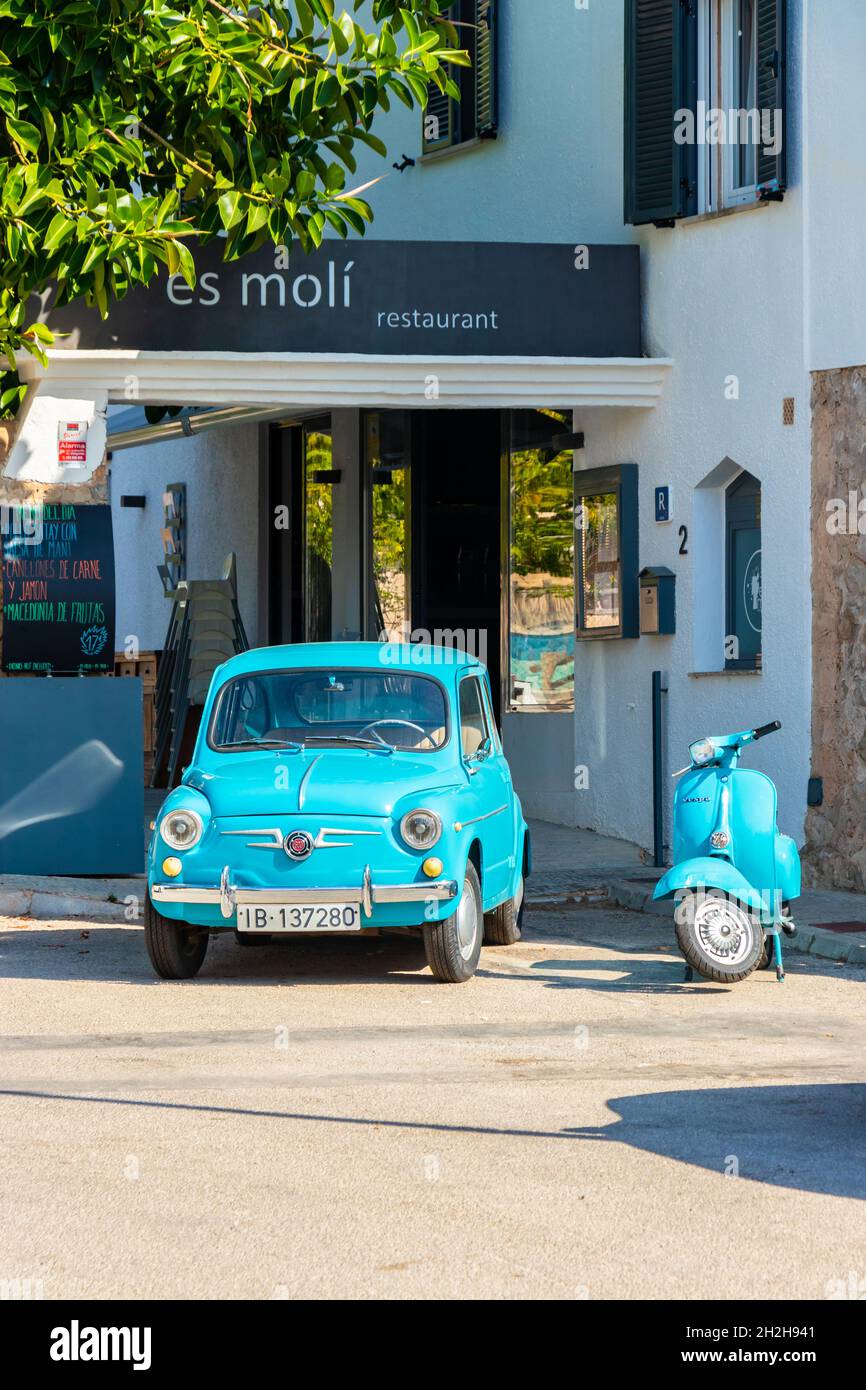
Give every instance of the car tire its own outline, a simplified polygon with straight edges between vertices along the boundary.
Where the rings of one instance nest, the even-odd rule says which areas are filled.
[[[206,929],[191,929],[184,924],[170,920],[162,916],[152,903],[148,894],[145,901],[145,913],[144,930],[146,948],[155,972],[163,979],[172,980],[189,979],[197,974],[204,960],[208,946],[208,933]]]
[[[524,881],[521,875],[517,893],[514,897],[501,904],[484,916],[484,944],[510,946],[520,940],[524,903]]]
[[[423,931],[424,943],[428,964],[435,978],[447,983],[462,983],[472,978],[478,966],[484,931],[484,920],[481,887],[475,866],[468,862],[462,892],[456,909],[445,921],[425,924]]]
[[[675,925],[678,944],[688,964],[703,978],[718,983],[736,983],[745,980],[759,967],[764,947],[764,934],[761,922],[738,900],[718,890],[712,889],[687,893],[675,908]]]

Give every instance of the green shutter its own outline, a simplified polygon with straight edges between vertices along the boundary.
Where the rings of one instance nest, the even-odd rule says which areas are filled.
[[[757,154],[757,183],[759,193],[765,198],[780,198],[787,186],[786,73],[786,0],[758,0],[757,11],[757,105],[762,114],[766,112],[772,112],[773,141],[782,140],[779,154],[765,153],[764,146],[759,146]]]
[[[626,26],[625,70],[625,222],[640,225],[650,223],[667,224],[697,211],[697,144],[677,144],[674,138],[676,113],[684,108],[696,112],[698,37],[697,0],[625,0]]]
[[[476,26],[474,71],[475,91],[475,116],[476,134],[481,138],[496,138],[498,123],[497,114],[496,31],[496,0],[474,0],[474,21]]]
[[[424,154],[449,147],[459,141],[459,112],[453,99],[442,92],[435,82],[431,81],[428,85],[428,103],[422,114],[422,149]],[[448,21],[454,18],[454,4],[442,7],[441,18]],[[459,74],[460,69],[451,69],[447,63],[444,67],[445,73],[453,77],[455,73]]]
[[[455,143],[457,124],[457,114],[454,101],[431,82],[428,87],[429,94],[427,106],[422,113],[423,152],[427,153],[448,147]]]

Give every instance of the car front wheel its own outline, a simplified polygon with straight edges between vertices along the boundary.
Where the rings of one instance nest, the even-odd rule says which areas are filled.
[[[160,977],[170,980],[189,979],[197,974],[204,960],[208,946],[208,932],[204,929],[191,929],[184,924],[164,918],[153,905],[148,894],[145,901],[145,920],[144,925],[145,943],[153,968]]]
[[[429,923],[424,926],[424,942],[428,965],[436,978],[445,982],[458,983],[467,981],[475,974],[479,960],[483,935],[483,917],[481,887],[475,866],[468,862],[462,892],[456,909],[446,921]]]

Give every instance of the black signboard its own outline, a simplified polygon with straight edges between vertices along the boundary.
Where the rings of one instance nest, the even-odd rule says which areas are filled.
[[[133,349],[149,351],[457,356],[640,357],[640,254],[638,246],[365,241],[328,241],[310,255],[269,247],[233,263],[222,262],[220,242],[195,250],[198,282],[192,291],[180,277],[161,276],[112,305],[106,321],[79,302],[53,310],[41,313],[52,329],[70,335],[55,345],[82,349]]]
[[[3,668],[7,671],[58,673],[114,671],[115,594],[114,554],[111,509],[109,505],[51,504],[27,506],[15,504],[2,507]]]

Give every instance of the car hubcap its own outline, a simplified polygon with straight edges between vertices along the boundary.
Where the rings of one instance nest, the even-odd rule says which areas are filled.
[[[464,884],[463,891],[456,915],[456,925],[459,947],[461,955],[465,960],[469,960],[473,954],[478,931],[478,916],[476,898],[471,886],[467,880]]]
[[[701,945],[708,956],[721,963],[730,966],[738,966],[748,957],[754,943],[754,927],[748,914],[735,904],[718,899],[708,899],[698,906],[695,919],[696,932]]]

